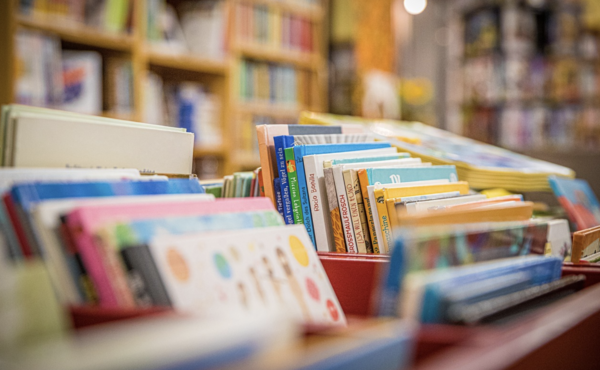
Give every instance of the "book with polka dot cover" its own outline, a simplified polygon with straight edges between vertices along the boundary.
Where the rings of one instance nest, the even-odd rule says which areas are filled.
[[[303,224],[284,227],[275,227],[217,233],[213,232],[174,236],[160,236],[149,242],[149,248],[172,304],[179,311],[218,317],[224,315],[249,315],[271,309],[276,310],[283,308],[290,314],[291,318],[301,323],[319,325],[346,325],[346,318]]]

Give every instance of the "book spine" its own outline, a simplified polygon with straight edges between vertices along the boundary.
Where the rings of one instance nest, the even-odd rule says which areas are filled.
[[[95,285],[98,294],[100,305],[106,307],[134,307],[135,303],[132,295],[126,280],[124,272],[115,251],[105,238],[99,235],[93,235],[85,231],[80,218],[80,214],[74,213],[68,217],[68,227],[70,231],[74,242],[77,247],[86,269]],[[99,245],[94,241],[100,241]]]
[[[345,188],[343,176],[340,166],[333,168],[333,174],[338,200],[338,204],[344,236],[348,253],[358,253],[357,244],[354,233],[349,207],[349,205]]]
[[[355,196],[358,207],[360,221],[362,232],[364,236],[367,253],[374,253],[374,251],[370,236],[365,206],[363,198],[357,171],[353,169],[350,170],[350,174],[352,182],[354,188]]]
[[[10,193],[6,193],[3,198],[4,205],[8,215],[9,221],[11,224],[20,245],[21,251],[23,256],[27,258],[33,258],[33,253],[21,224],[19,218],[16,206]]]
[[[333,250],[333,238],[330,229],[330,224],[326,218],[327,208],[323,198],[326,195],[321,187],[321,183],[324,178],[319,178],[317,156],[308,156],[304,162],[305,174],[308,184],[308,189],[310,201],[310,210],[313,222],[316,245],[318,251],[328,252]]]
[[[287,172],[285,154],[284,150],[294,146],[294,140],[293,136],[286,135],[284,136],[278,136],[274,137],[275,151],[276,153],[277,167],[281,181],[281,191],[283,206],[283,215],[286,224],[294,224],[294,219],[293,215],[289,184]]]
[[[295,224],[304,224],[301,208],[301,204],[298,185],[297,170],[295,162],[294,152],[294,148],[288,148],[283,151],[285,152],[286,164],[290,189],[290,193],[292,204],[292,208],[294,219]]]
[[[283,205],[281,193],[281,183],[280,178],[275,178],[274,181],[274,190],[275,194],[276,204],[277,211],[281,214],[283,213]]]
[[[132,292],[135,292],[136,302],[138,306],[170,306],[172,304],[150,251],[147,245],[142,245],[138,246],[129,246],[121,250],[122,257],[128,272],[128,279]]]
[[[258,171],[257,178],[258,176],[258,188],[259,186],[258,192],[260,197],[265,197],[265,191],[263,175],[262,166]]]
[[[393,242],[391,231],[391,226],[388,213],[384,195],[384,189],[375,189],[374,193],[380,224],[382,235],[382,240],[380,240],[380,248],[385,254],[389,253],[389,247]]]
[[[344,181],[344,185],[348,201],[352,225],[357,244],[358,253],[362,253],[366,254],[367,252],[365,237],[365,235],[362,230],[356,195],[354,188],[354,184],[352,178],[350,169],[342,172]]]
[[[262,192],[267,198],[268,196],[275,205],[275,201],[272,187],[273,181],[273,177],[271,165],[270,154],[267,137],[268,133],[267,126],[261,125],[256,126],[258,142],[259,142],[259,153],[261,168],[260,185],[261,183]]]
[[[341,219],[337,193],[333,176],[333,168],[324,168],[324,177],[329,207],[333,238],[336,252],[341,253],[347,252],[346,248],[343,228]]]
[[[98,303],[98,294],[84,265],[80,255],[76,248],[71,234],[66,224],[66,216],[61,216],[61,224],[59,225],[58,232],[61,239],[64,243],[65,253],[70,273],[76,285],[80,295],[85,301],[87,303],[97,305]]]
[[[371,239],[372,249],[373,247],[373,253],[380,253],[379,245],[376,234],[375,230],[375,226],[373,214],[372,207],[368,193],[368,189],[369,183],[366,169],[360,169],[357,173],[359,181],[359,185],[361,190],[361,194],[363,199],[365,214],[368,228]]]
[[[304,164],[304,155],[303,146],[294,147],[296,170],[298,181],[298,186],[300,198],[301,210],[304,224],[313,244],[316,245],[314,230],[310,208],[310,200],[308,186],[305,173]]]
[[[398,226],[398,221],[396,215],[397,214],[396,209],[396,198],[391,198],[393,199],[387,199],[386,202],[386,206],[389,217],[391,233],[393,239],[394,237],[394,229],[396,229],[399,225]]]

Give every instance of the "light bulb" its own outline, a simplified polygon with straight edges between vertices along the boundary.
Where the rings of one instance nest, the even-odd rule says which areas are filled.
[[[427,5],[427,0],[404,0],[404,6],[406,10],[409,14],[416,15],[422,13],[425,9]]]

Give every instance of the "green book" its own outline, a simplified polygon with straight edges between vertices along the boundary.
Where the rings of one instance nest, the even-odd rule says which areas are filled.
[[[216,197],[214,198],[221,198],[222,196],[223,185],[210,185],[204,187],[206,193],[212,194]]]
[[[288,180],[290,191],[290,199],[291,197],[293,215],[295,224],[302,224],[304,223],[302,211],[301,207],[301,203],[298,184],[298,180],[296,170],[294,150],[295,148],[291,147],[284,150],[285,155],[286,165],[288,176]]]

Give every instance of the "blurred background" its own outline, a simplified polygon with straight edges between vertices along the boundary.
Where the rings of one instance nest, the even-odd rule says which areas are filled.
[[[596,0],[201,0],[7,0],[0,3],[0,46],[4,53],[0,63],[0,103],[19,103],[188,128],[196,134],[195,171],[201,178],[216,178],[235,171],[253,169],[259,165],[254,125],[269,123],[295,123],[301,110],[418,121],[572,168],[600,193],[600,178],[595,169],[600,153],[596,148],[600,140],[600,2]]]

